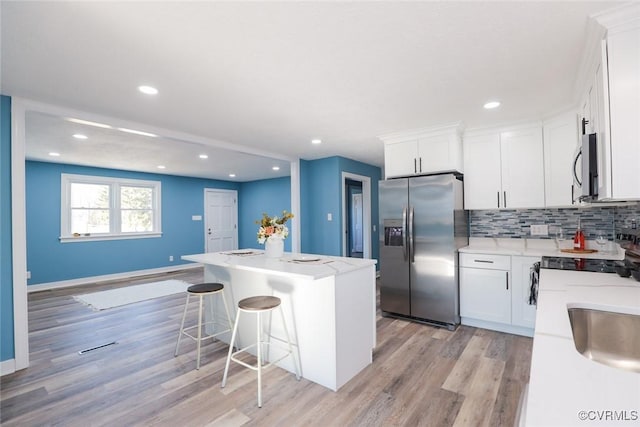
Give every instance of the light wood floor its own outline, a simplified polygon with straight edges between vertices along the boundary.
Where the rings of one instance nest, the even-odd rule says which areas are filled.
[[[203,280],[202,269],[193,269],[185,272],[96,285],[33,293],[29,295],[29,315],[31,364],[29,368],[1,378],[0,422],[5,426],[63,425],[68,426],[122,426],[145,425],[178,426],[238,426],[242,425],[281,426],[512,426],[521,391],[528,380],[532,339],[463,326],[453,332],[429,326],[377,316],[378,345],[373,354],[374,362],[336,393],[306,380],[296,381],[294,375],[277,368],[267,371],[263,378],[263,408],[257,408],[254,373],[233,363],[225,390],[220,387],[227,347],[219,342],[203,345],[200,371],[195,370],[195,342],[184,339],[179,357],[173,356],[185,295],[179,294],[97,312],[75,301],[71,295],[102,289],[174,278],[196,283]],[[114,340],[119,343],[80,356],[77,351]],[[190,309],[195,320],[195,300]]]

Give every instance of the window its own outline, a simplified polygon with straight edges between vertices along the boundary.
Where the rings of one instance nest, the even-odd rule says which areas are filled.
[[[157,237],[161,236],[161,222],[160,205],[161,183],[157,181],[149,181],[93,176],[62,174],[61,221],[61,241],[66,242],[75,241],[121,239],[126,238]]]

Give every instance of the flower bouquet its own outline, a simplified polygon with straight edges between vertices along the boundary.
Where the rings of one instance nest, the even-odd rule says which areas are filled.
[[[286,225],[285,225],[288,220],[294,217],[294,215],[284,210],[281,217],[275,216],[271,217],[264,213],[262,219],[255,222],[260,225],[257,234],[258,243],[263,244],[267,241],[267,239],[273,236],[282,239],[287,238],[289,231]]]

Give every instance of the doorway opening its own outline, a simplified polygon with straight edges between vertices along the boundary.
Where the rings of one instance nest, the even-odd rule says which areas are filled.
[[[371,258],[371,186],[369,177],[343,172],[342,175],[342,226],[343,230],[342,249],[342,253],[344,257],[365,258]]]
[[[362,182],[347,179],[345,185],[345,203],[347,211],[346,235],[347,245],[346,257],[363,258],[363,205]]]

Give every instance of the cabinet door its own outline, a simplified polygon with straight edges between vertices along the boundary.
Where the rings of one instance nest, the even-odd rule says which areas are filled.
[[[530,328],[534,328],[536,315],[536,306],[529,305],[530,283],[530,275],[533,264],[540,261],[540,257],[530,257],[512,256],[511,264],[512,268],[512,291],[511,295],[512,313],[512,325],[521,326]]]
[[[640,164],[640,27],[623,31],[609,32],[608,39],[608,85],[610,105],[610,112],[611,184],[611,197],[618,200],[640,199],[640,174],[637,169]]]
[[[500,323],[511,324],[511,295],[508,271],[470,268],[460,268],[460,315],[464,317]]]
[[[464,199],[465,209],[495,209],[504,206],[500,202],[502,197],[501,192],[500,143],[499,133],[485,135],[471,136],[465,136],[463,153],[465,174],[464,181]]]
[[[544,177],[542,131],[540,126],[526,129],[500,133],[500,139],[502,170],[502,185],[503,207],[512,209],[519,208],[539,208],[544,207]]]
[[[448,171],[462,171],[461,165],[462,157],[459,136],[451,134],[444,134],[419,138],[417,147],[419,172],[423,174],[430,173],[436,173]]]
[[[552,207],[570,206],[573,202],[573,164],[574,156],[579,141],[577,116],[573,113],[568,113],[545,122],[543,129],[543,144],[545,187],[545,206]]]
[[[417,149],[418,143],[417,139],[395,143],[385,144],[384,150],[385,160],[385,175],[387,178],[392,177],[413,175],[418,172],[417,167]]]

